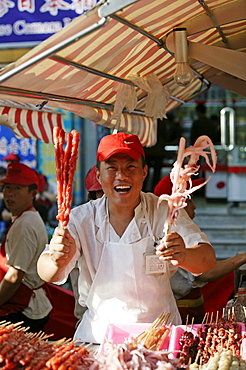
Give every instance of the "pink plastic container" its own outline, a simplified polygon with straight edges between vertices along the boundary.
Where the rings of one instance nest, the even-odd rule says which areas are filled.
[[[137,323],[129,325],[119,324],[110,324],[107,328],[103,343],[102,344],[100,349],[102,353],[104,350],[104,344],[110,341],[114,344],[121,344],[123,343],[125,339],[138,336],[140,334],[149,328],[152,325],[149,323]],[[170,337],[172,329],[172,327],[170,333],[166,338],[163,344],[161,349],[163,349],[167,350],[169,346]]]
[[[174,326],[171,332],[170,340],[169,345],[169,351],[173,353],[168,356],[171,358],[177,357],[177,352],[180,348],[179,340],[185,331],[190,331],[195,336],[197,333],[197,329],[201,327],[201,324],[197,324],[192,326],[190,325],[187,326],[185,325]],[[246,353],[246,338],[245,338],[242,343],[242,349],[241,351],[243,359],[245,359]],[[245,333],[245,324],[241,323],[237,323],[240,329],[241,333],[243,337]]]
[[[104,352],[104,344],[110,341],[114,344],[121,344],[128,338],[135,337],[137,336],[149,328],[151,324],[147,323],[137,323],[129,325],[119,324],[110,324],[107,328],[103,343],[100,347],[99,353]],[[185,325],[173,326],[175,325],[170,326],[170,333],[165,340],[161,349],[170,351],[169,359],[177,357],[177,352],[180,348],[179,339],[183,335],[184,331],[191,331],[195,336],[197,333],[197,329],[201,327],[201,324],[197,324],[192,326],[190,325]],[[246,360],[246,338],[242,340],[241,353],[242,359]],[[246,328],[244,323],[238,323],[239,328],[241,328],[241,332],[242,336],[246,335]]]
[[[246,329],[245,327],[244,330],[242,330],[242,336],[244,336],[245,337],[242,342],[241,351],[241,355],[243,360],[246,361],[246,332],[245,328]]]

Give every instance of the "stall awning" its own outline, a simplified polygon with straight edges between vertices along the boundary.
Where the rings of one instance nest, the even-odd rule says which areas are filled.
[[[165,88],[171,93],[165,108],[167,112],[206,91],[213,82],[246,97],[246,71],[245,39],[246,11],[245,0],[151,0],[102,0],[91,10],[75,19],[63,29],[40,44],[14,63],[4,68],[0,75],[0,96],[37,104],[37,101],[48,101],[49,106],[65,109],[105,126],[114,128],[115,122],[112,118],[113,111],[117,103],[122,104],[123,114],[117,129],[139,134],[144,132],[143,145],[153,145],[156,140],[156,117],[146,114],[146,108],[149,92],[144,88],[133,82],[132,77],[137,76],[148,80],[148,76],[155,75],[163,88]],[[173,78],[176,67],[175,57],[174,32],[176,28],[186,29],[187,35],[189,63],[195,74],[194,82],[186,86],[178,86]],[[123,101],[117,102],[117,96],[123,85],[133,89],[138,101],[132,112]],[[163,101],[152,93],[152,101],[162,109]]]
[[[0,100],[0,124],[10,128],[14,133],[16,137],[20,139],[25,138],[38,139],[46,143],[53,143],[52,135],[53,129],[56,125],[64,129],[63,123],[62,114],[55,110],[47,107],[41,110],[33,104],[23,103],[15,101],[7,100]]]

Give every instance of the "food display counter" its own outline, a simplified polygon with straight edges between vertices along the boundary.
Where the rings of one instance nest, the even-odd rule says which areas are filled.
[[[226,356],[227,361],[223,370],[236,369],[244,370],[246,366],[246,337],[245,324],[223,319],[205,324],[175,326],[170,324],[142,324],[122,325],[112,324],[108,326],[104,341],[97,352],[91,350],[89,345],[77,345],[74,341],[62,339],[56,342],[49,342],[44,334],[34,336],[19,328],[17,324],[0,324],[0,369],[39,370],[127,370],[175,370],[206,366],[206,370],[219,369],[208,364]],[[160,344],[160,348],[155,347]]]

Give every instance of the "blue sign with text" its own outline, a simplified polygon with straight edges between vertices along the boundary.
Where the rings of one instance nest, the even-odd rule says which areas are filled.
[[[94,7],[99,0],[14,0],[0,0],[0,48],[13,47],[32,47],[60,30],[68,24],[75,18]]]
[[[20,162],[25,164],[31,168],[36,169],[37,162],[36,159],[36,140],[26,138],[22,139],[17,139],[13,133],[10,129],[4,126],[0,125],[0,167],[5,167],[6,169],[8,163],[3,158],[11,153],[16,154],[20,157]]]

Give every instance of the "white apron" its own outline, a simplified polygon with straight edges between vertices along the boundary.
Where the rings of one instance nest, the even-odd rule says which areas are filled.
[[[100,261],[96,275],[94,279],[86,301],[87,311],[84,313],[83,318],[74,335],[74,339],[79,339],[83,342],[102,343],[107,327],[110,323],[127,324],[141,322],[152,323],[162,312],[171,313],[171,318],[175,315],[171,323],[177,325],[182,323],[171,288],[170,283],[170,276],[168,264],[166,261],[166,273],[147,275],[144,271],[144,253],[153,251],[153,235],[148,218],[146,218],[150,236],[138,242],[131,244],[109,242],[109,223],[106,229],[106,240],[104,244]]]

